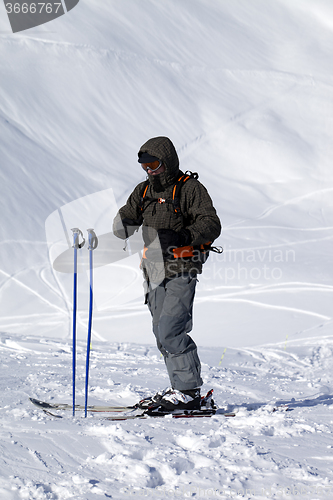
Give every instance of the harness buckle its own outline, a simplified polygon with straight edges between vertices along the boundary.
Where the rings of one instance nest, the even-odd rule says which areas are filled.
[[[158,203],[161,204],[165,203],[166,201],[166,199],[160,198],[158,198]]]

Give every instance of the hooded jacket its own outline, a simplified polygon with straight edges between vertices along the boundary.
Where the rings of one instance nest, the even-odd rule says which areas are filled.
[[[160,229],[171,229],[177,232],[186,227],[191,236],[190,245],[196,246],[214,241],[221,234],[221,224],[206,188],[196,179],[190,178],[182,185],[180,197],[181,214],[176,214],[171,203],[158,203],[157,198],[172,199],[172,191],[177,180],[183,173],[179,168],[179,159],[173,143],[166,137],[157,137],[148,140],[140,149],[138,153],[139,159],[142,153],[147,153],[160,159],[165,166],[165,171],[157,175],[148,175],[149,183],[144,204],[141,211],[140,201],[145,181],[137,185],[129,197],[126,203],[119,211],[114,220],[113,231],[116,236],[125,239],[125,235],[122,220],[126,218],[143,226],[143,232],[145,240],[153,241],[156,235],[156,231]],[[162,263],[165,277],[170,277],[179,273],[188,272],[194,274],[202,272],[202,262],[197,258],[180,258]],[[142,259],[142,266],[147,279],[147,272],[151,282],[161,281],[154,277],[155,271],[161,275],[161,268],[147,259]]]

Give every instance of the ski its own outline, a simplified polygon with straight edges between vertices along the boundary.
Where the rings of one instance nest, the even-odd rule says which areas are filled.
[[[234,408],[230,410],[215,407],[215,405],[211,408],[203,406],[200,410],[179,410],[167,411],[160,408],[162,407],[153,408],[153,407],[146,410],[142,413],[115,415],[106,418],[106,420],[116,421],[136,419],[145,419],[162,417],[167,418],[194,418],[218,416],[231,417],[235,417],[239,411],[240,408]],[[275,406],[271,409],[272,413],[280,411],[288,411],[291,409],[286,405],[281,405]],[[246,410],[252,412],[254,408]]]
[[[113,421],[120,421],[136,419],[163,418],[197,418],[217,416],[232,417],[236,417],[236,412],[230,412],[226,410],[203,409],[201,410],[189,410],[183,411],[179,410],[169,411],[161,411],[147,410],[142,413],[126,415],[126,414],[121,415],[117,415],[110,417],[106,417],[106,420]]]
[[[159,407],[155,408],[153,407],[142,411],[138,405],[132,406],[88,406],[87,410],[93,413],[122,413],[122,415],[114,415],[110,417],[105,417],[106,420],[116,421],[117,420],[144,419],[160,417],[183,418],[195,418],[217,416],[222,415],[228,417],[232,417],[236,416],[236,412],[232,411],[232,412],[226,410],[214,408],[204,408],[197,410],[188,410],[184,411],[180,410],[170,411],[164,411]],[[32,403],[38,408],[43,410],[46,415],[58,418],[63,418],[59,415],[52,412],[54,411],[72,410],[72,405],[64,403],[49,403],[32,398],[29,398]],[[85,410],[85,405],[76,405],[74,410]],[[142,412],[133,414],[136,411],[140,411]],[[125,412],[133,412],[127,415]]]
[[[160,417],[183,418],[195,418],[217,416],[234,417],[243,406],[232,407],[228,409],[218,408],[215,404],[212,398],[213,390],[210,390],[205,396],[201,398],[201,408],[194,410],[181,410],[167,411],[157,404],[149,404],[145,398],[133,406],[89,405],[86,409],[85,405],[75,405],[75,411],[87,411],[91,413],[121,413],[121,415],[113,415],[109,417],[104,417],[108,420],[118,420],[141,419]],[[64,403],[52,403],[39,400],[33,398],[29,398],[32,404],[44,411],[45,414],[58,418],[62,418],[60,414],[53,413],[59,411],[73,410],[72,404]],[[289,405],[277,404],[270,408],[271,412],[284,411],[290,411]],[[244,408],[248,411],[252,411],[260,409],[264,406],[254,404]]]
[[[35,399],[36,398],[29,398],[32,404],[41,409],[45,411],[56,410],[72,410],[73,408],[72,404],[62,403],[50,403]],[[87,407],[87,411],[92,412],[122,412],[136,409],[138,406],[137,405],[133,406],[108,406],[90,405]],[[85,411],[85,405],[75,405],[75,410],[81,411]]]
[[[145,399],[143,399],[134,405],[130,406],[111,406],[107,405],[103,406],[99,405],[91,405],[87,406],[87,411],[92,412],[124,412],[137,409],[146,410],[156,407],[156,405],[149,405]],[[64,403],[52,403],[39,400],[33,398],[29,398],[32,403],[37,407],[41,409],[46,411],[55,410],[73,410],[72,404]],[[201,406],[208,408],[208,407],[215,408],[214,402],[212,399],[213,390],[210,390],[205,396],[201,398]],[[75,404],[75,410],[81,411],[85,411],[85,405],[79,405]]]

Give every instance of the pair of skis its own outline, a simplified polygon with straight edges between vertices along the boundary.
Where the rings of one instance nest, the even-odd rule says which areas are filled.
[[[73,416],[75,416],[76,404],[75,405],[76,382],[76,335],[77,313],[77,276],[78,250],[84,246],[85,242],[82,231],[77,228],[72,228],[73,236],[74,262],[73,305],[73,357],[72,366],[73,388],[73,402],[72,406]],[[92,325],[93,301],[93,252],[97,247],[98,243],[98,239],[93,229],[88,229],[88,240],[89,262],[90,286],[89,311],[87,345],[86,368],[85,391],[85,417],[87,417],[88,405],[88,389],[89,371]],[[82,240],[80,244],[80,236]]]
[[[182,418],[195,418],[217,416],[233,417],[236,416],[236,412],[223,409],[211,408],[207,408],[203,407],[197,410],[181,410],[167,411],[160,408],[149,408],[144,410],[139,408],[137,405],[133,406],[90,406],[86,407],[80,405],[76,405],[74,410],[79,411],[84,410],[93,413],[103,414],[104,419],[112,421],[117,421],[135,419],[144,419],[161,417]],[[72,410],[72,405],[63,403],[55,404],[45,402],[30,398],[30,401],[38,408],[42,410],[47,415],[58,418],[62,418],[62,416],[54,412]]]
[[[216,407],[213,397],[213,388],[201,399],[200,408],[191,410],[177,410],[169,411],[159,405],[149,403],[150,399],[143,399],[136,404],[131,406],[92,405],[88,406],[75,405],[75,410],[102,414],[104,419],[114,421],[134,419],[144,419],[160,417],[183,418],[193,418],[219,416],[230,417],[235,417],[238,411],[243,406],[235,407],[231,410]],[[30,401],[47,415],[58,418],[64,418],[57,412],[72,410],[72,405],[65,403],[53,403],[41,401],[30,397]],[[277,403],[275,404],[260,404],[246,405],[247,411],[255,411],[261,408],[266,408],[273,413],[293,410],[287,404]]]
[[[233,417],[237,414],[235,412],[217,408],[212,398],[213,390],[210,390],[205,397],[202,397],[200,409],[186,410],[177,410],[169,411],[158,405],[146,406],[146,401],[143,400],[132,406],[101,406],[93,405],[87,406],[75,405],[75,410],[94,413],[111,414],[111,416],[104,416],[105,419],[113,421],[135,419],[144,419],[158,417],[185,418],[191,418],[210,417],[214,415],[229,417]],[[50,403],[30,398],[30,401],[37,407],[43,410],[47,415],[62,419],[62,416],[53,412],[71,410],[72,405],[64,403]]]

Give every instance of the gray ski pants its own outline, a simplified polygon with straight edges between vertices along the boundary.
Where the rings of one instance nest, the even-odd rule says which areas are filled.
[[[200,387],[203,383],[200,375],[201,367],[196,344],[188,334],[192,328],[192,311],[197,279],[187,273],[166,279],[162,283],[155,287],[150,284],[147,296],[147,303],[152,316],[153,330],[157,342],[157,346],[164,357],[172,388],[179,390],[189,390]]]

